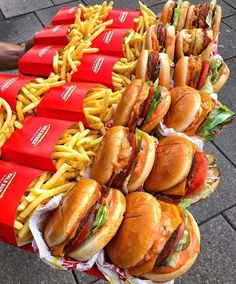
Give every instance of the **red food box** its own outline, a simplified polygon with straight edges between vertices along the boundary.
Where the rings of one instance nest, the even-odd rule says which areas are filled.
[[[17,129],[5,143],[1,149],[2,155],[2,159],[6,161],[21,164],[26,166],[40,169],[46,171],[56,172],[56,168],[54,164],[52,159],[52,155],[54,147],[61,136],[66,129],[70,127],[73,123],[70,121],[58,120],[39,117],[27,117],[23,122],[23,129]]]
[[[136,28],[136,24],[133,20],[138,17],[140,13],[141,12],[137,10],[119,9],[112,9],[109,13],[108,17],[103,21],[113,20],[113,23],[108,27],[111,28],[122,28],[129,29],[131,28],[135,30]],[[52,25],[59,25],[72,24],[75,22],[75,18],[78,8],[79,7],[65,7],[61,9],[60,9],[54,17],[52,21]],[[82,19],[80,20],[84,20],[82,15],[81,14]]]
[[[79,7],[63,7],[57,12],[52,21],[52,25],[60,25],[73,24],[75,20],[75,16],[77,12],[78,8]]]
[[[14,229],[14,223],[16,216],[16,211],[18,206],[25,191],[33,180],[41,175],[43,172],[40,170],[6,162],[4,161],[0,161],[0,240],[7,243],[17,246],[24,245],[17,242],[17,241]]]
[[[61,48],[63,48],[63,46],[59,45],[36,45],[28,51],[19,61],[18,68],[19,66],[19,72],[25,75],[33,75],[37,76],[48,77],[52,71],[53,72],[54,72],[53,63],[53,58],[57,51]]]
[[[51,118],[62,120],[68,120],[74,122],[83,121],[84,126],[87,127],[89,126],[86,119],[83,109],[83,101],[85,96],[89,91],[91,89],[99,85],[95,83],[67,83],[60,87],[54,88],[49,90],[45,93],[43,98],[40,103],[37,107],[37,116]]]
[[[21,74],[16,75],[10,74],[0,74],[0,97],[1,97],[7,101],[13,111],[16,111],[16,97],[18,93],[23,86],[29,82],[34,79],[34,77],[19,75]]]
[[[68,40],[67,36],[69,28],[69,25],[59,25],[55,26],[48,26],[44,28],[40,31],[34,34],[34,41],[36,45],[61,45],[65,46],[68,44]]]
[[[92,47],[97,48],[99,48],[99,53],[102,54],[109,55],[113,56],[124,57],[123,45],[125,36],[128,31],[128,29],[118,29],[108,28],[95,39],[94,39],[92,43]]]
[[[72,81],[77,82],[89,82],[102,84],[112,89],[113,89],[112,76],[113,68],[116,62],[120,59],[119,57],[111,56],[100,54],[85,54],[82,59],[81,62],[80,66],[78,66],[78,71],[72,75]]]

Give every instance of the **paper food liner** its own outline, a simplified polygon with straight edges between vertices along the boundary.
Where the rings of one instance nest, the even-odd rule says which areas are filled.
[[[75,260],[67,259],[63,257],[53,257],[50,251],[42,236],[42,229],[45,221],[51,211],[58,207],[64,195],[60,194],[51,199],[45,206],[36,211],[36,213],[30,218],[29,222],[29,226],[33,236],[33,240],[32,244],[33,248],[37,251],[41,260],[47,264],[55,269],[61,270],[65,270],[69,271],[73,269],[73,270],[84,271],[91,269],[95,262],[98,256],[98,253],[89,260],[85,262],[80,262]]]
[[[104,250],[102,250],[99,254],[97,259],[96,262],[98,268],[103,274],[108,281],[113,284],[152,284],[157,283],[159,282],[154,282],[149,280],[145,280],[134,277],[130,275],[124,270],[118,267],[117,266],[106,261],[105,256]],[[175,280],[170,281],[161,284],[173,284]]]
[[[189,136],[183,133],[175,131],[173,128],[169,128],[161,121],[158,127],[157,126],[159,133],[163,136],[168,136],[166,137],[175,136],[179,136],[183,137],[187,139],[196,145],[197,145],[198,149],[202,151],[204,144],[204,143],[201,139],[196,136]]]

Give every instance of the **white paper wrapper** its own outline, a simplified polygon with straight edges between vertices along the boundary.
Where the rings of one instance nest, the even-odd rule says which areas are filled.
[[[198,146],[198,149],[202,151],[204,144],[204,142],[199,138],[195,136],[193,136],[191,137],[185,134],[180,132],[176,132],[173,128],[169,128],[161,121],[158,127],[158,130],[161,135],[164,136],[170,137],[171,136],[179,136],[183,137],[187,139]]]
[[[105,258],[104,250],[102,250],[99,254],[98,259],[97,257],[96,263],[98,268],[103,274],[108,281],[112,284],[153,284],[158,282],[153,282],[149,280],[145,280],[133,277],[132,276],[127,274],[124,270],[106,261]],[[173,284],[174,280],[170,281],[162,284]]]
[[[91,268],[94,264],[98,256],[98,253],[92,258],[86,262],[80,262],[66,259],[62,257],[55,257],[51,255],[51,253],[44,240],[41,232],[44,222],[51,210],[53,210],[58,207],[62,199],[63,195],[61,194],[56,196],[48,202],[45,206],[41,208],[30,218],[29,222],[29,226],[33,236],[33,240],[32,245],[38,253],[40,258],[47,264],[55,269],[64,270],[74,270],[85,271]]]

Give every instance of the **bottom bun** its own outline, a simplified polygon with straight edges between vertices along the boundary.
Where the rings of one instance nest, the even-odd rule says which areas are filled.
[[[164,274],[156,274],[155,271],[155,267],[152,271],[148,273],[143,274],[142,277],[143,278],[156,282],[160,282],[161,283],[170,281],[179,277],[186,273],[192,266],[195,262],[197,258],[199,253],[195,252],[192,256],[188,261],[177,270],[173,272]],[[197,224],[191,213],[188,212],[189,219],[191,223],[192,227],[193,230],[196,235],[196,236],[200,243],[200,232]]]
[[[78,248],[78,249],[69,254],[70,257],[79,261],[86,261],[92,257],[105,247],[107,244],[113,237],[116,233],[123,219],[124,214],[126,209],[126,201],[124,195],[119,191],[115,189],[111,189],[109,194],[106,200],[109,201],[110,205],[106,223],[92,236],[86,239]]]

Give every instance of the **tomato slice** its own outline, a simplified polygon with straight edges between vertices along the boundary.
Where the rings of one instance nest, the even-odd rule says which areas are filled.
[[[149,90],[149,94],[148,97],[145,102],[144,105],[142,112],[140,115],[140,118],[145,118],[147,113],[152,100],[153,95],[154,91],[154,87],[152,85]]]
[[[209,72],[209,70],[210,64],[208,59],[206,62],[205,60],[202,64],[202,70],[199,81],[198,80],[197,90],[200,90],[203,86],[205,82]]]
[[[199,189],[204,183],[204,182],[206,179],[208,171],[208,161],[206,157],[203,153],[199,152],[197,152],[194,154],[193,163],[188,179],[187,192],[187,194],[192,193]]]

